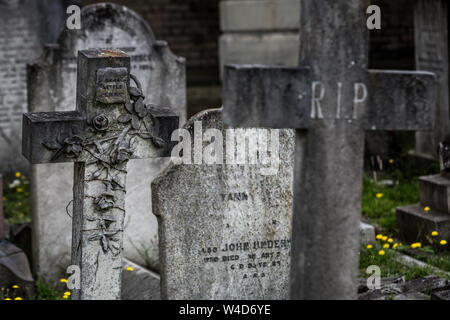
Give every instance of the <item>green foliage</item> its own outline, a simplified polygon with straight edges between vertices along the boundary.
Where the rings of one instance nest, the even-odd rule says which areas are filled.
[[[51,284],[40,279],[39,278],[36,282],[36,293],[35,300],[62,300],[61,296],[62,296],[57,288]]]
[[[30,186],[29,181],[26,177],[19,173],[15,174],[21,176],[11,180],[4,180],[3,185],[4,189],[4,193],[3,198],[5,206],[5,216],[10,224],[23,223],[31,221],[30,198]]]
[[[394,232],[396,225],[396,220],[395,209],[399,206],[417,203],[419,200],[419,195],[418,182],[417,178],[410,180],[401,180],[393,186],[387,186],[372,180],[364,175],[363,180],[362,211],[362,214],[366,216],[373,222],[381,226],[385,231]],[[381,194],[381,198],[377,198],[377,194]]]
[[[366,272],[367,267],[371,265],[377,265],[380,269],[382,277],[396,277],[405,276],[406,281],[413,279],[422,277],[433,274],[433,272],[430,268],[410,267],[402,265],[394,259],[395,254],[394,249],[382,249],[385,251],[385,255],[379,255],[379,250],[381,250],[381,246],[375,246],[373,249],[361,248],[360,253],[360,278],[366,278],[369,276]]]

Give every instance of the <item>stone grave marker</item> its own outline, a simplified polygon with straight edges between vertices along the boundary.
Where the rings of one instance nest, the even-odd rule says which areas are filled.
[[[130,73],[130,57],[120,50],[102,49],[93,49],[79,52],[77,75],[77,88],[76,111],[29,113],[23,116],[23,154],[33,164],[42,163],[73,162],[75,167],[73,197],[72,250],[72,265],[78,266],[81,271],[80,288],[75,288],[72,297],[76,299],[120,299],[121,289],[122,259],[124,224],[126,213],[125,204],[127,165],[129,159],[169,156],[173,143],[169,140],[173,130],[178,128],[179,118],[166,109],[157,109],[152,105],[145,105],[141,85],[138,79]],[[136,85],[131,87],[130,77]]]
[[[440,240],[445,240],[450,244],[450,161],[450,139],[448,138],[439,144],[439,150],[438,155],[441,173],[439,174],[419,177],[419,183],[420,203],[397,208],[396,213],[397,225],[401,238],[407,241],[412,242],[422,241],[425,244],[429,244],[429,239],[433,239],[435,243],[435,247],[448,249],[448,245],[443,247],[439,245]],[[431,235],[433,231],[438,231],[438,236],[434,237]],[[429,207],[429,211],[425,211],[425,207]]]
[[[72,110],[75,102],[76,56],[78,50],[93,48],[118,48],[130,55],[132,71],[141,81],[144,93],[149,102],[167,107],[179,115],[182,124],[185,120],[186,114],[185,59],[173,55],[165,41],[157,41],[147,23],[133,11],[125,7],[109,3],[102,3],[84,7],[81,12],[81,30],[64,30],[56,45],[49,46],[42,58],[28,67],[28,79],[30,111],[35,112]],[[72,198],[72,164],[68,163],[32,165],[31,193],[32,199],[34,268],[39,275],[47,279],[56,279],[70,261],[70,218],[65,209]],[[158,267],[157,228],[156,218],[151,214],[150,181],[167,165],[169,159],[143,159],[130,161],[128,178],[127,209],[131,214],[126,217],[124,238],[125,256],[134,262],[143,265],[147,264],[146,255],[151,261],[153,269]],[[57,193],[59,197],[53,197]]]
[[[197,114],[186,123],[181,144],[184,159],[188,156],[191,160],[179,164],[174,161],[152,184],[153,213],[158,216],[161,260],[161,298],[166,299],[284,299],[288,297],[289,282],[294,146],[294,130],[242,129],[230,129],[222,123],[222,109],[210,109]],[[214,161],[205,159],[215,147]],[[236,156],[239,161],[233,162],[230,158]]]
[[[21,118],[23,113],[27,111],[26,63],[36,58],[41,54],[44,43],[55,41],[57,35],[65,24],[65,8],[73,1],[49,0],[36,1],[32,0],[1,0],[0,5],[0,172],[6,172],[25,171],[28,167],[26,160],[22,156],[20,150]],[[44,18],[51,13],[53,15],[51,20]]]
[[[446,0],[415,0],[415,9],[414,13],[415,23],[415,51],[416,69],[434,72],[436,75],[438,83],[438,93],[435,110],[435,125],[432,132],[416,132],[416,153],[423,154],[436,158],[436,150],[440,141],[442,141],[450,130],[449,91],[448,32],[448,4]]]
[[[6,230],[5,224],[4,209],[3,190],[3,178],[1,174],[0,175],[0,240],[4,239],[6,234],[5,230]]]
[[[301,4],[300,33],[301,44],[298,68],[286,68],[250,65],[237,65],[224,67],[224,123],[236,127],[296,128],[296,146],[293,227],[290,298],[295,299],[355,299],[357,295],[358,250],[359,246],[358,231],[360,221],[364,136],[366,130],[430,130],[433,123],[433,106],[436,96],[436,81],[433,73],[414,71],[410,72],[379,70],[367,70],[368,48],[366,21],[367,1],[354,0],[346,1],[323,1],[303,0]]]

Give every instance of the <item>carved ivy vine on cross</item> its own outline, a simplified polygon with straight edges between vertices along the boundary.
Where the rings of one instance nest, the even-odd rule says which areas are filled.
[[[124,112],[117,117],[117,123],[122,125],[121,130],[115,130],[111,128],[111,124],[106,115],[98,114],[88,121],[89,136],[85,138],[78,132],[72,132],[72,135],[63,139],[59,137],[54,140],[43,142],[44,147],[54,152],[52,157],[53,161],[63,155],[68,158],[77,159],[84,153],[91,154],[91,160],[86,162],[86,166],[94,165],[98,167],[85,182],[101,181],[105,188],[96,195],[85,195],[85,198],[92,198],[95,210],[99,215],[95,217],[88,217],[88,221],[97,221],[97,233],[89,237],[89,241],[100,241],[101,247],[105,254],[109,251],[115,255],[120,254],[120,248],[114,244],[119,240],[116,236],[118,232],[123,230],[115,229],[110,229],[110,225],[116,221],[109,213],[112,209],[117,209],[125,213],[125,209],[116,203],[116,192],[126,192],[125,183],[120,180],[120,173],[126,173],[126,164],[132,157],[136,147],[136,137],[152,141],[157,148],[165,147],[165,141],[153,134],[154,118],[151,113],[151,105],[144,104],[144,97],[141,84],[135,76],[130,74],[130,78],[135,82],[136,87],[128,87],[130,100],[125,103]],[[110,136],[105,133],[117,132]]]

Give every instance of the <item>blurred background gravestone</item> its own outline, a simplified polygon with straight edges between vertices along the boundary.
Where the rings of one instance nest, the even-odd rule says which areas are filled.
[[[1,0],[0,5],[0,172],[7,174],[18,170],[25,171],[29,166],[21,154],[21,124],[22,114],[27,111],[26,63],[38,57],[42,52],[44,43],[55,41],[65,24],[66,7],[72,3],[78,3],[78,1],[60,0],[44,0],[40,1],[30,0]]]
[[[438,99],[435,112],[436,123],[433,131],[425,133],[421,132],[416,133],[416,151],[419,155],[436,159],[438,143],[443,140],[450,130],[449,93],[448,35],[448,2],[445,0],[415,0],[415,8],[414,12],[415,26],[415,51],[416,69],[433,72],[436,74],[439,82],[438,95]]]
[[[84,7],[81,12],[81,30],[64,30],[56,44],[48,46],[42,57],[28,67],[29,108],[31,112],[54,111],[69,111],[74,109],[76,84],[76,55],[79,50],[90,48],[111,48],[120,49],[131,56],[131,72],[141,81],[146,102],[168,108],[180,116],[181,124],[186,120],[186,96],[185,59],[173,55],[165,41],[157,41],[148,24],[135,12],[125,7],[109,3],[102,3]],[[32,165],[31,197],[32,201],[33,244],[33,268],[41,276],[47,279],[55,279],[70,262],[71,224],[70,212],[66,213],[66,208],[72,199],[73,164],[68,164]],[[134,262],[154,270],[158,269],[157,225],[155,217],[151,213],[150,182],[168,163],[168,159],[131,160],[128,167],[126,206],[128,214],[125,221],[124,248],[125,256]],[[59,195],[56,199],[53,194]]]

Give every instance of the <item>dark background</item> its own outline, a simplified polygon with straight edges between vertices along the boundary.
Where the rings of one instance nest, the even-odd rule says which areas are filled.
[[[221,97],[219,74],[218,39],[221,34],[219,16],[219,0],[116,0],[110,1],[130,8],[144,17],[151,27],[157,39],[164,40],[168,42],[171,49],[175,54],[186,58],[187,66],[188,106],[188,115],[190,116],[204,108],[220,107]],[[382,14],[382,29],[370,31],[370,68],[383,69],[398,69],[411,70],[415,69],[414,60],[414,41],[413,8],[411,0],[373,0],[372,4],[380,5]],[[90,0],[81,0],[83,6],[103,1]]]

